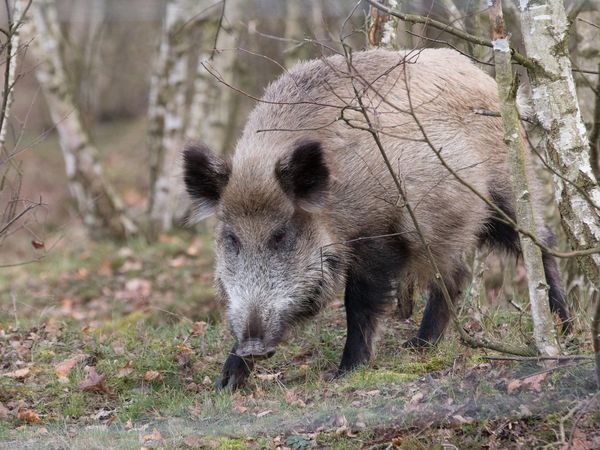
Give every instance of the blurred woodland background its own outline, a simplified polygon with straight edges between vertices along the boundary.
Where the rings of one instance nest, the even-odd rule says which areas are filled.
[[[0,285],[0,334],[5,331],[15,345],[0,352],[7,362],[2,368],[13,370],[33,365],[30,330],[46,337],[58,319],[65,340],[69,328],[80,337],[64,345],[94,355],[111,391],[128,397],[126,407],[113,399],[101,404],[108,414],[98,419],[87,403],[89,393],[65,394],[59,383],[52,395],[42,389],[26,392],[21,385],[0,384],[0,399],[22,422],[19,411],[37,411],[42,418],[71,417],[106,423],[116,416],[122,423],[147,413],[173,395],[164,385],[179,386],[182,403],[188,391],[209,393],[222,356],[201,356],[226,353],[228,335],[219,321],[222,305],[216,304],[211,291],[211,222],[185,227],[188,206],[180,174],[180,153],[187,141],[200,140],[222,155],[232,152],[247,116],[268,83],[299,61],[340,52],[343,41],[357,51],[370,48],[367,23],[371,12],[367,0],[48,0],[7,0],[8,9],[0,7],[0,20],[3,30],[2,84],[13,100],[5,96],[0,121]],[[480,256],[474,258],[473,271],[484,287],[473,285],[461,314],[470,333],[490,333],[500,340],[524,340],[531,326],[522,324],[527,289],[524,267],[504,258]],[[600,3],[596,0],[565,0],[570,25],[568,43],[579,104],[593,151],[600,142]],[[384,0],[394,10],[433,19],[489,41],[491,27],[486,0]],[[471,56],[482,69],[494,75],[493,49],[474,44],[428,24],[399,20],[391,48],[451,47]],[[589,328],[592,306],[599,296],[573,258],[560,260],[577,330],[564,347],[575,353],[590,346]],[[509,0],[502,5],[512,47],[524,55],[518,6]],[[239,397],[224,405],[204,397],[204,403],[185,403],[184,414],[198,407],[198,417],[217,414],[222,409],[246,412]],[[137,373],[156,389],[155,405],[131,395],[132,385],[120,381]],[[552,175],[540,165],[540,176],[547,182],[548,216],[557,231],[561,224],[554,204]],[[176,327],[152,336],[131,325],[143,320],[150,326],[177,323]],[[62,348],[55,354],[45,353],[38,359],[50,367],[73,353]],[[121,354],[117,322],[137,335]],[[148,343],[146,355],[134,364],[127,348],[134,347],[138,339]],[[326,366],[337,358],[322,353],[323,341],[303,341],[313,346]],[[311,353],[292,360],[293,351],[285,361],[291,366],[315,363]],[[457,360],[436,354],[443,362],[422,372],[452,367]],[[70,377],[74,392],[86,375],[82,370]],[[199,365],[182,347],[194,343]],[[556,249],[570,249],[565,236],[560,233]],[[526,70],[514,65],[527,93]],[[219,324],[208,328],[209,344],[201,339],[206,322]],[[310,404],[308,397],[293,398],[288,405]],[[89,326],[107,334],[103,337],[90,337]],[[19,36],[9,46],[12,29]],[[195,331],[181,331],[195,321]],[[449,356],[462,350],[443,348]],[[341,324],[337,309],[332,325]],[[365,391],[379,386],[365,382]],[[326,339],[339,339],[333,330]],[[174,344],[165,351],[162,341]],[[508,324],[521,330],[513,334]],[[507,320],[506,310],[516,314]]]
[[[319,57],[340,51],[342,39],[357,50],[369,47],[366,24],[370,9],[367,2],[302,0],[292,1],[268,0],[187,1],[147,0],[39,0],[42,8],[28,10],[30,24],[21,31],[13,104],[7,123],[7,143],[2,168],[5,172],[0,198],[7,227],[1,241],[0,265],[18,264],[43,257],[49,249],[59,249],[71,242],[103,237],[120,239],[138,235],[155,242],[159,234],[181,226],[187,215],[187,200],[182,188],[179,155],[186,142],[200,139],[220,154],[231,152],[248,114],[266,85],[298,60]],[[581,110],[593,144],[598,140],[598,49],[600,45],[597,1],[567,1],[565,5],[571,22],[568,41]],[[490,27],[486,3],[481,0],[407,0],[398,3],[398,11],[427,17],[479,36],[488,36]],[[473,56],[480,66],[493,75],[492,49],[473,44],[429,25],[399,21],[394,48],[452,47]],[[517,7],[511,2],[504,2],[505,18],[513,47],[523,53]],[[589,292],[574,261],[569,267],[569,286]],[[55,78],[46,83],[47,96],[37,80],[43,76],[47,66]],[[553,213],[550,175],[539,169],[548,182],[549,215]],[[526,87],[527,81],[523,68],[516,67]]]

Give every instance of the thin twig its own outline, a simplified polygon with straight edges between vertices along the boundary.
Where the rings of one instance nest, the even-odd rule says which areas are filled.
[[[487,47],[492,48],[493,46],[490,40],[472,35],[452,26],[427,17],[417,15],[405,14],[387,7],[379,3],[375,0],[365,0],[368,4],[406,22],[428,25],[474,44],[481,45]],[[513,49],[511,49],[511,53],[512,59],[530,70],[539,70],[539,68],[533,60],[527,58]]]

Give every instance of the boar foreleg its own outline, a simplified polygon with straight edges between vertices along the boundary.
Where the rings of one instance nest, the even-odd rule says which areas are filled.
[[[235,344],[224,364],[220,375],[216,383],[217,390],[234,390],[244,385],[253,368],[253,364],[252,360],[247,360],[242,358],[236,354],[236,346]]]

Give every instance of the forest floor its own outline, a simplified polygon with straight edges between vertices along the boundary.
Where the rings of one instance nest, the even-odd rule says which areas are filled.
[[[335,301],[318,319],[298,329],[296,335],[274,357],[259,364],[247,388],[235,393],[215,393],[214,384],[233,339],[221,318],[222,306],[215,301],[212,290],[212,247],[206,234],[180,233],[162,236],[155,246],[138,239],[121,246],[108,242],[65,243],[59,251],[51,251],[38,262],[0,270],[0,449],[31,448],[227,448],[396,448],[419,449],[444,448],[600,448],[600,397],[597,393],[590,360],[569,361],[558,367],[544,367],[534,362],[488,360],[495,352],[466,348],[452,331],[436,348],[423,353],[403,350],[399,345],[414,333],[422,305],[418,303],[413,320],[397,321],[392,311],[384,323],[372,364],[335,381],[328,381],[340,357],[346,331],[342,301]],[[467,327],[476,335],[483,328],[492,339],[526,345],[531,325],[513,308],[490,307],[483,318],[467,320]],[[562,341],[567,353],[590,353],[589,333],[580,330]]]

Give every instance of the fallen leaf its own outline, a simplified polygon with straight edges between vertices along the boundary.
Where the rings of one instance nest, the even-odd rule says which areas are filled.
[[[143,440],[144,442],[153,441],[157,441],[157,442],[162,440],[162,437],[160,433],[157,429],[158,428],[154,427],[152,432],[149,434],[143,436]]]
[[[513,379],[515,380],[510,381],[507,386],[507,391],[510,396],[520,388],[522,384],[522,380],[517,379]]]
[[[258,418],[263,417],[273,412],[271,411],[273,410],[266,410],[259,413],[257,413],[254,415]]]
[[[45,243],[37,240],[32,240],[31,243],[33,247],[37,250],[40,250],[45,249]]]
[[[79,388],[85,392],[102,393],[106,393],[111,392],[105,382],[105,377],[97,373],[95,366],[86,366],[87,377],[79,384]]]
[[[422,392],[418,392],[412,396],[409,403],[412,405],[416,405],[417,404],[424,398],[424,394]]]
[[[527,387],[531,390],[539,393],[540,392],[542,391],[541,383],[546,377],[548,373],[544,373],[533,375],[528,377],[523,380],[523,385]]]
[[[163,376],[157,371],[152,370],[148,370],[144,375],[144,380],[147,382],[151,382],[156,380],[161,381],[163,380]]]
[[[523,379],[515,379],[509,382],[507,389],[508,394],[513,394],[518,390],[522,388],[526,388],[530,390],[538,393],[542,391],[541,382],[547,377],[547,372],[530,376]]]
[[[255,376],[260,380],[265,381],[272,381],[277,379],[281,377],[282,373],[283,372],[275,372],[277,373],[269,374],[258,374],[258,372]]]
[[[205,333],[205,329],[207,324],[205,321],[197,321],[193,323],[190,334],[196,336],[201,336]]]
[[[133,372],[133,365],[132,361],[128,361],[125,365],[124,367],[120,368],[117,372],[116,377],[118,378],[122,378],[126,376],[127,376]]]
[[[193,350],[187,346],[183,343],[177,345],[178,350],[184,355],[189,355],[193,353]]]
[[[43,427],[41,427],[36,431],[40,434],[48,434],[48,432],[47,428]]]
[[[5,373],[4,376],[15,379],[21,380],[25,378],[29,375],[31,369],[27,368],[22,368],[24,369],[19,369],[12,372]]]
[[[59,379],[60,382],[65,382],[72,371],[76,365],[88,358],[87,354],[78,354],[74,356],[57,364],[54,368],[55,373]]]
[[[18,411],[18,418],[22,421],[26,422],[30,424],[40,423],[41,419],[37,413],[32,410],[25,408],[20,408]]]
[[[234,405],[233,410],[239,413],[244,413],[248,411],[248,408],[242,405],[241,403],[237,402]]]

